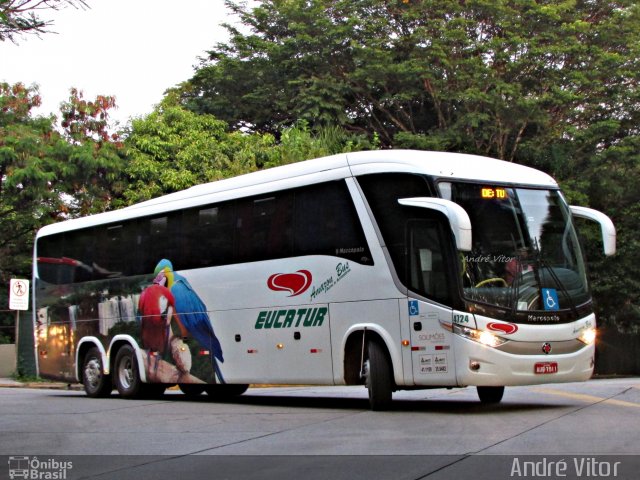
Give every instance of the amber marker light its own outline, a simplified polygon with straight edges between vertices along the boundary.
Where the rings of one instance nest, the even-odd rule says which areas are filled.
[[[595,328],[586,328],[581,334],[578,338],[578,340],[579,340],[587,345],[590,345],[594,343],[596,339],[597,334]]]
[[[402,343],[402,346],[406,347],[410,345],[410,341],[408,340],[402,340],[401,345]]]

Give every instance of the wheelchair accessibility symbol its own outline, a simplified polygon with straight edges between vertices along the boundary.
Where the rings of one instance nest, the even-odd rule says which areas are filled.
[[[548,311],[554,311],[559,310],[559,304],[558,295],[556,289],[541,289],[542,297],[543,297],[544,309]]]
[[[409,309],[409,315],[411,316],[415,316],[419,315],[419,305],[417,300],[410,300],[408,305]]]

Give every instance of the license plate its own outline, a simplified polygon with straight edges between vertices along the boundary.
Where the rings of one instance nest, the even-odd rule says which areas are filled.
[[[558,366],[557,362],[541,362],[535,364],[534,369],[534,374],[553,374],[558,372]]]

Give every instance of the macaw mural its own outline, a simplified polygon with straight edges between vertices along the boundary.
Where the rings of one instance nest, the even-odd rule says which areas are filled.
[[[156,278],[151,286],[144,289],[140,296],[138,304],[138,311],[140,322],[141,347],[147,352],[146,361],[147,377],[152,381],[163,381],[163,375],[159,375],[159,367],[163,358],[170,356],[178,371],[176,381],[181,382],[188,376],[191,368],[191,354],[180,337],[173,335],[171,324],[175,319],[183,339],[187,334],[175,311],[175,300],[169,289],[160,284],[160,279]]]
[[[132,337],[142,349],[142,363],[148,381],[167,384],[208,384],[225,382],[219,364],[224,361],[221,345],[213,330],[206,306],[186,279],[174,271],[170,260],[162,259],[156,266],[154,275],[119,278],[73,284],[43,284],[47,307],[38,308],[36,319],[38,341],[44,346],[39,359],[42,371],[53,377],[57,375],[60,379],[74,381],[76,375],[58,372],[74,372],[73,360],[76,346],[73,341],[62,341],[66,337],[77,338],[94,335],[102,341],[104,348],[108,349],[111,339],[118,334]]]
[[[225,383],[218,361],[223,364],[224,360],[221,345],[214,332],[206,306],[189,283],[187,279],[174,271],[171,261],[163,258],[157,265],[154,271],[156,278],[154,282],[168,289],[173,296],[175,308],[181,326],[194,338],[204,350],[209,352],[210,360],[218,382]]]

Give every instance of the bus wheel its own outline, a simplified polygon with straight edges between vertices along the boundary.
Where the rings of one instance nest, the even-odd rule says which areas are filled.
[[[368,357],[364,364],[365,381],[368,392],[371,409],[375,411],[386,410],[391,406],[393,382],[391,364],[384,348],[377,341],[370,341],[368,344]]]
[[[504,393],[505,387],[503,386],[496,387],[494,386],[477,386],[477,392],[480,399],[481,403],[486,404],[495,404],[499,403],[502,399]]]
[[[239,396],[246,392],[249,387],[249,384],[225,384],[221,385],[217,384],[218,385],[209,385],[205,387],[205,390],[210,397],[214,400],[223,400]]]
[[[82,370],[82,382],[87,396],[94,398],[105,397],[109,396],[113,388],[111,379],[108,375],[104,375],[104,371],[101,354],[98,348],[92,347],[87,353],[84,359]]]
[[[185,384],[179,384],[179,388],[186,396],[191,397],[196,397],[201,395],[205,390],[205,386],[202,384],[197,384],[189,383]]]
[[[133,348],[129,345],[125,345],[119,349],[116,356],[114,374],[114,382],[121,397],[126,398],[136,398],[142,393],[143,385],[139,375],[138,364]]]

